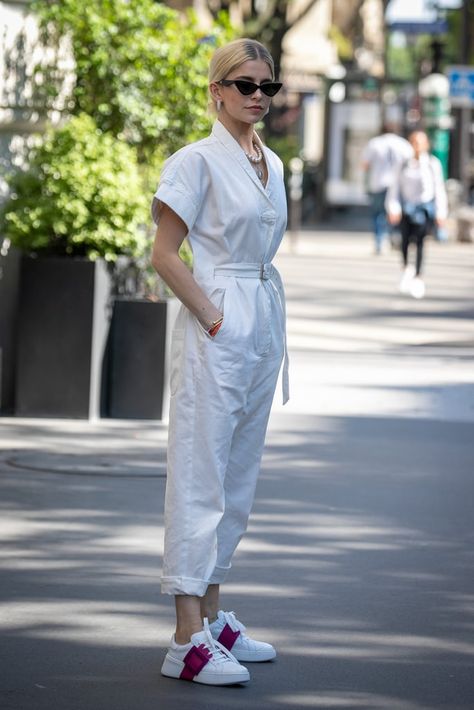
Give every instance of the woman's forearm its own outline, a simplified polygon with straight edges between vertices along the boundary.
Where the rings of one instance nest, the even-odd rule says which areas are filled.
[[[155,251],[152,260],[153,266],[163,280],[178,298],[199,320],[207,331],[212,325],[213,321],[217,320],[222,314],[211,302],[195,280],[192,274],[177,253],[171,252],[162,253]]]

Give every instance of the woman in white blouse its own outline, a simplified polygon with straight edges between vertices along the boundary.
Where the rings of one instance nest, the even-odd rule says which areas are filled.
[[[288,397],[284,294],[281,279],[272,261],[285,231],[287,213],[282,164],[279,158],[261,142],[253,127],[269,110],[271,99],[282,86],[275,80],[273,61],[267,49],[257,41],[241,38],[217,50],[210,63],[209,80],[210,99],[217,118],[209,137],[184,147],[166,161],[151,208],[157,228],[152,261],[157,271],[183,303],[173,330],[167,479],[165,502],[165,532],[162,591],[175,597],[176,627],[162,669],[162,675],[213,685],[225,685],[249,681],[248,669],[239,662],[271,661],[277,653],[271,644],[250,638],[234,613],[221,608],[218,594],[231,566],[231,558],[245,530],[254,495],[270,409],[282,360],[284,364],[282,381],[284,402]],[[182,262],[177,251],[186,235],[193,253],[193,272]]]
[[[390,224],[400,224],[402,239],[402,251],[404,271],[400,283],[400,292],[409,293],[416,298],[424,298],[425,286],[421,276],[423,261],[423,250],[425,237],[435,222],[439,227],[443,225],[447,216],[447,199],[441,163],[437,158],[429,153],[429,141],[425,132],[417,130],[410,134],[409,140],[415,155],[403,163],[393,183],[389,188],[386,199],[386,207]],[[415,268],[408,263],[409,246],[412,241],[416,244],[416,257]]]

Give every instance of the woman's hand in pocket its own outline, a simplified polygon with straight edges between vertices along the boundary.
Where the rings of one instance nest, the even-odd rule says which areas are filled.
[[[212,313],[207,314],[202,318],[199,319],[201,324],[204,329],[208,332],[220,321],[223,319],[223,313],[216,309],[212,309]]]

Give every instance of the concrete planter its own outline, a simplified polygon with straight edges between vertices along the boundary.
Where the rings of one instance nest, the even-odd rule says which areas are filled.
[[[48,257],[35,258],[23,257],[21,267],[15,400],[15,415],[27,417],[53,417],[94,418],[100,415],[101,385],[104,353],[109,327],[111,282],[104,262],[70,258]]]
[[[175,319],[178,305],[176,299],[157,302],[117,298],[114,302],[113,314],[108,346],[108,369],[106,406],[103,415],[115,418],[140,419],[161,419],[167,416],[169,399],[168,390],[168,368],[170,335],[172,326]]]
[[[17,324],[21,255],[19,251],[10,248],[7,254],[0,256],[0,414],[5,415],[14,413],[14,391],[16,360]]]

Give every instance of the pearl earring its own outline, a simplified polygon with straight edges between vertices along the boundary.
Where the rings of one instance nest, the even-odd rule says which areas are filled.
[[[216,107],[218,113],[221,109],[222,107],[222,102],[219,98],[216,102]]]

